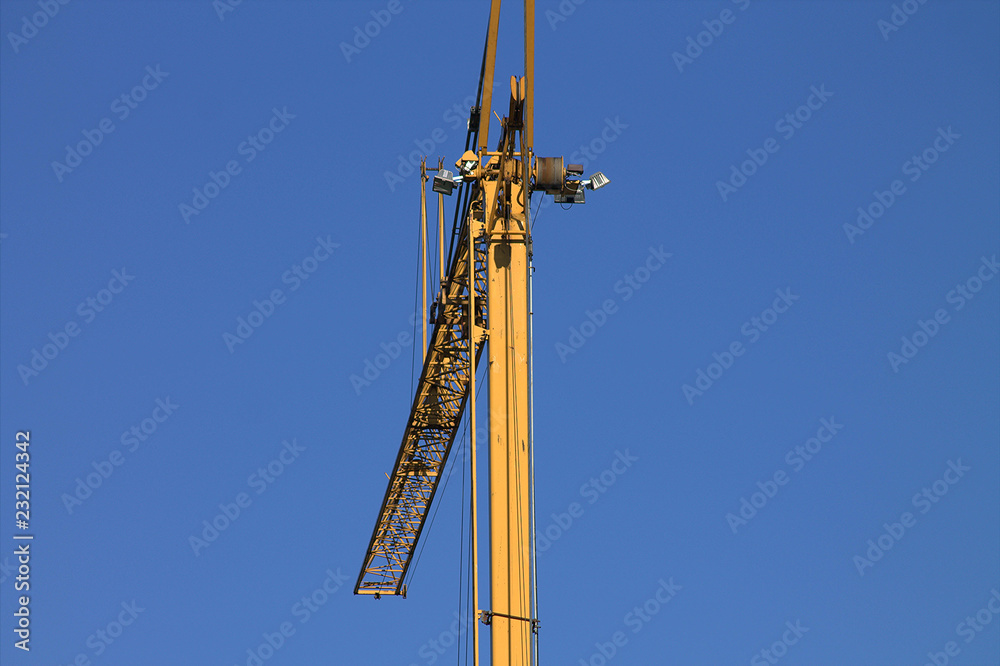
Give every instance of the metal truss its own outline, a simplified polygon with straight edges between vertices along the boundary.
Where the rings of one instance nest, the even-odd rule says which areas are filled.
[[[476,340],[475,356],[477,364],[482,351],[486,324],[486,242],[474,242],[474,260],[476,320],[475,329],[470,336],[468,311],[469,263],[468,229],[481,227],[482,207],[478,200],[478,187],[474,187],[469,218],[460,230],[452,265],[438,300],[434,305],[432,319],[434,326],[403,439],[355,589],[355,594],[380,595],[406,595],[405,577],[443,474],[467,401],[470,382],[470,340]]]

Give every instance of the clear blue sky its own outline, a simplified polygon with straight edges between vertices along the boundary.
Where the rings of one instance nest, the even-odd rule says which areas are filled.
[[[1000,662],[1000,201],[1000,5],[988,0],[866,1],[563,2],[537,1],[536,149],[540,155],[564,155],[608,174],[612,183],[569,211],[544,206],[534,226],[537,515],[550,540],[539,559],[543,664],[812,665],[995,664]],[[457,663],[451,627],[459,602],[461,474],[446,489],[406,600],[357,598],[351,594],[409,410],[413,346],[392,359],[378,355],[413,328],[418,180],[399,162],[416,150],[454,162],[464,145],[464,106],[476,90],[489,2],[240,2],[75,2],[5,0],[0,7],[0,234],[0,393],[0,655],[4,664],[201,665],[290,664],[427,665]],[[31,430],[31,653],[14,648],[16,608],[15,433]],[[501,26],[498,109],[506,109],[506,80],[522,69],[520,8],[508,1]],[[356,383],[369,362],[385,366],[368,386]]]

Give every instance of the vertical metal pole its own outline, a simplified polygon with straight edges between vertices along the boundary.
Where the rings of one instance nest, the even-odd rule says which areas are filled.
[[[473,221],[470,216],[468,223],[468,273],[469,277],[468,296],[469,307],[468,318],[469,344],[470,400],[471,495],[472,579],[472,595],[474,612],[473,621],[473,665],[479,666],[479,621],[478,556],[477,469],[476,430],[476,388],[475,363],[476,351],[475,328],[475,301],[476,263]]]
[[[439,281],[441,297],[441,307],[443,307],[446,290],[445,287],[444,222],[445,215],[444,208],[444,194],[439,192],[438,195],[438,225],[439,247],[439,263],[440,267],[439,274]],[[443,170],[443,159],[439,159],[438,174]]]
[[[534,456],[533,422],[534,420],[533,403],[533,265],[531,253],[529,249],[528,262],[528,372],[529,376],[528,389],[529,417],[528,434],[529,467],[530,499],[529,497],[530,513],[531,584],[531,597],[532,619],[539,619],[537,592],[537,556],[535,502]],[[538,636],[532,631],[532,666],[538,666]]]
[[[492,663],[505,666],[527,666],[531,659],[530,485],[528,445],[528,305],[526,215],[522,206],[523,188],[511,178],[509,202],[489,236],[488,271],[489,409],[491,604],[491,643]],[[485,201],[494,201],[499,183],[487,182]]]
[[[535,6],[534,0],[525,0],[525,64],[522,141],[522,169],[523,205],[526,211],[526,218],[528,226],[524,227],[530,237],[531,172],[533,168],[533,115],[534,106]]]
[[[533,155],[533,138],[535,59],[535,0],[525,0],[525,77],[523,111],[522,186],[525,226],[528,248],[528,341],[527,345],[528,357],[528,437],[530,494],[529,499],[529,544],[530,552],[531,618],[538,619],[537,580],[537,562],[535,506],[533,404],[533,270],[531,243],[531,175]],[[538,637],[532,629],[530,661],[534,666],[538,664]]]
[[[428,317],[427,300],[427,221],[426,188],[427,179],[426,164],[426,158],[422,158],[421,163],[421,217],[422,251],[421,271],[423,295],[422,300],[422,315],[421,313],[423,335],[422,342],[422,365],[426,358],[428,346],[427,341],[427,321]]]
[[[534,85],[535,27],[535,0],[525,0],[525,89],[524,112],[524,126],[523,135],[526,146],[525,165],[530,166],[526,161],[533,149],[533,119]]]

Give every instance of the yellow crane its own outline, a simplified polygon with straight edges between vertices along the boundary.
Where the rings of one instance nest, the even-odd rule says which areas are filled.
[[[525,75],[512,77],[507,115],[501,119],[496,150],[488,150],[500,1],[492,0],[476,105],[471,109],[465,152],[456,163],[456,175],[440,162],[436,170],[421,165],[421,220],[423,295],[423,364],[402,441],[354,591],[361,595],[406,595],[406,576],[465,411],[469,409],[471,492],[471,595],[475,614],[472,633],[473,663],[479,664],[479,623],[490,625],[491,664],[525,666],[537,663],[533,504],[530,307],[531,239],[529,213],[532,193],[536,190],[554,195],[557,203],[584,203],[584,189],[598,189],[609,182],[600,172],[584,181],[581,166],[563,164],[563,159],[533,156],[534,48],[534,0],[524,0]],[[476,368],[485,351],[488,362],[488,407],[490,609],[480,609],[478,562],[478,503],[476,421]],[[426,184],[438,195],[438,275],[440,286],[430,311],[427,302],[428,250]],[[458,194],[447,259],[445,249],[444,196]],[[433,325],[428,341],[428,323]]]

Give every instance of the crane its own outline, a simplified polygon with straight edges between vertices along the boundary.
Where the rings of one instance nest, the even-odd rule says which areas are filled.
[[[465,412],[468,408],[471,481],[471,597],[476,612],[472,634],[474,664],[479,664],[479,623],[490,625],[491,664],[525,666],[537,663],[537,608],[534,589],[533,459],[531,433],[531,394],[530,287],[532,244],[529,214],[533,190],[554,195],[556,203],[584,204],[584,190],[601,188],[610,181],[599,172],[584,181],[580,165],[564,165],[563,157],[536,157],[533,152],[534,54],[534,0],[524,0],[524,75],[511,77],[509,102],[494,150],[488,148],[501,0],[492,0],[476,105],[471,107],[465,151],[455,164],[456,174],[445,168],[442,159],[434,170],[421,163],[421,219],[423,299],[423,363],[403,437],[356,584],[354,594],[406,596],[406,577]],[[478,499],[476,423],[476,370],[485,353],[488,361],[488,421],[490,609],[480,609],[478,562]],[[427,303],[428,250],[426,186],[429,181],[438,197],[438,291],[430,310]],[[449,247],[445,253],[444,197],[457,194]]]

